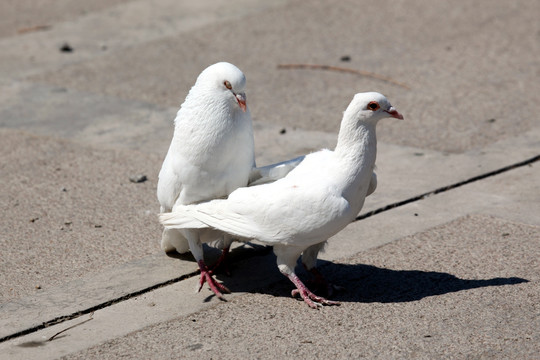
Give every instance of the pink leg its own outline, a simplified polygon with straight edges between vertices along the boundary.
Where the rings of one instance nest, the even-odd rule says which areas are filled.
[[[307,304],[312,308],[316,309],[323,305],[340,305],[340,303],[336,301],[331,301],[324,298],[316,295],[309,290],[301,281],[296,274],[292,273],[293,274],[285,274],[293,283],[297,289],[291,291],[292,296],[300,295]]]
[[[198,291],[201,290],[205,282],[207,282],[211,289],[218,298],[222,300],[225,300],[221,292],[230,293],[229,289],[223,285],[217,282],[213,277],[213,271],[208,269],[208,268],[202,259],[198,263],[200,270],[201,274],[199,283],[199,287]]]
[[[229,276],[231,275],[230,270],[229,271],[227,260],[230,248],[231,247],[224,247],[221,255],[214,266],[211,272],[215,272],[220,266],[224,268],[223,269],[226,275]]]

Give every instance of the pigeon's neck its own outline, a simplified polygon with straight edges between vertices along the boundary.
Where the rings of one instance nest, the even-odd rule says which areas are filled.
[[[368,122],[357,122],[353,124],[342,124],[339,134],[337,145],[334,152],[350,166],[359,170],[365,166],[374,166],[376,155],[377,140],[376,139],[376,124]]]
[[[341,169],[340,170],[344,177],[342,178],[343,190],[343,196],[349,201],[355,215],[359,212],[362,206],[368,190],[375,164],[376,156],[376,133],[375,124],[367,123],[356,123],[354,128],[342,127],[339,134],[335,154],[338,156]]]

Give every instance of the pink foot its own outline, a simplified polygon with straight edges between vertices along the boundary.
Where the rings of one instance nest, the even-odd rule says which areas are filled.
[[[226,247],[227,248],[223,248],[221,256],[219,258],[214,266],[212,270],[213,274],[217,269],[221,267],[223,268],[223,270],[227,276],[231,276],[230,270],[229,269],[227,260],[230,248]]]
[[[230,293],[229,289],[223,285],[217,282],[213,277],[213,271],[208,269],[206,265],[202,259],[198,263],[200,270],[201,274],[199,282],[199,286],[198,291],[201,290],[205,282],[206,282],[217,297],[222,300],[226,300],[223,296],[222,292],[226,293]]]
[[[340,305],[340,303],[336,301],[332,301],[316,295],[309,290],[302,282],[297,276],[297,275],[293,273],[291,274],[285,274],[295,285],[297,289],[292,290],[291,294],[294,298],[294,296],[300,295],[307,304],[312,308],[316,309],[324,305]]]

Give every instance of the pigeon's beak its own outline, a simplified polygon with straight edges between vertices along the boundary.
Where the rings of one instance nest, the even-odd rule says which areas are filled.
[[[237,93],[239,94],[235,94],[235,96],[240,107],[245,113],[247,108],[246,101],[246,97],[245,93]]]
[[[384,111],[386,112],[392,116],[393,117],[402,120],[404,119],[403,115],[398,112],[394,107],[391,107],[387,110]]]

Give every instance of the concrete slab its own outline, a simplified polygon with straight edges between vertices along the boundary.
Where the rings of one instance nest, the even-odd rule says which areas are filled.
[[[83,16],[88,13],[100,11],[116,5],[125,3],[131,0],[100,0],[89,2],[83,2],[68,0],[45,0],[38,3],[30,0],[7,0],[0,3],[0,13],[2,17],[0,24],[0,38],[20,35],[35,32],[51,30],[52,24],[69,20],[75,17]]]
[[[67,357],[71,359],[94,358],[109,359],[124,356],[140,359],[150,356],[157,358],[179,357],[210,359],[218,354],[222,358],[340,358],[432,358],[447,357],[504,358],[509,357],[534,358],[539,351],[538,312],[538,257],[528,251],[537,249],[538,228],[481,216],[460,218],[453,222],[379,248],[364,252],[339,264],[331,265],[327,268],[351,289],[340,297],[344,304],[338,308],[325,308],[317,312],[287,298],[288,284],[280,283],[262,292],[238,297],[227,303],[150,327]],[[509,233],[506,237],[500,232],[501,226]],[[467,246],[463,246],[463,239],[469,239]]]
[[[367,269],[374,259],[381,259],[377,265],[375,283],[384,280],[388,273],[383,267],[395,269],[395,285],[399,285],[409,276],[417,276],[423,281],[428,281],[431,290],[414,287],[415,282],[410,280],[402,291],[392,293],[386,301],[369,299],[385,293],[384,285],[377,291],[372,285],[340,295],[348,301],[340,308],[325,308],[323,314],[344,319],[366,303],[383,303],[395,317],[402,302],[414,303],[407,318],[418,312],[427,297],[438,299],[426,311],[433,316],[439,316],[435,309],[442,304],[467,301],[454,293],[472,289],[524,283],[523,279],[530,282],[524,293],[519,291],[514,295],[505,295],[504,299],[526,298],[538,291],[538,245],[540,222],[533,214],[539,200],[530,194],[537,194],[538,166],[523,167],[481,182],[467,185],[354,223],[332,239],[321,259],[322,268],[329,278],[343,285]],[[188,322],[192,316],[213,317],[217,312],[223,316],[223,321],[232,321],[225,313],[231,312],[229,303],[216,302],[207,288],[199,295],[179,289],[193,288],[196,276],[96,311],[94,316],[100,316],[99,326],[90,322],[70,331],[68,336],[43,345],[51,358],[142,329],[149,342],[168,343],[168,335],[147,326],[171,320],[157,327]],[[249,295],[246,300],[238,300],[244,309],[250,302],[255,312],[253,316],[260,316],[260,308],[251,302],[263,304],[267,308],[287,308],[291,318],[311,311],[305,304],[291,300],[287,293],[290,286],[285,279],[274,285],[270,285],[280,277],[273,263],[273,256],[267,255],[262,257],[250,258],[239,264],[232,278],[221,278],[233,291],[230,303],[237,303],[234,297],[257,289],[258,295]],[[28,348],[24,343],[40,342],[78,321],[73,320],[3,343],[0,347],[12,358],[26,358],[39,350],[45,357],[44,347]],[[85,352],[79,356],[96,356],[95,351],[117,357],[113,344],[128,344],[135,333]],[[520,217],[523,223],[487,216],[496,206],[503,209],[508,207],[515,211],[510,217]],[[519,179],[527,179],[519,192],[505,185],[515,183]],[[272,331],[263,322],[250,325],[262,333]],[[487,293],[480,291],[479,297],[503,306]],[[157,301],[165,307],[165,312],[158,311],[147,304]],[[218,326],[207,331],[221,332],[230,329]],[[452,314],[463,312],[462,308],[451,307]],[[362,259],[354,266],[347,266],[356,258]],[[129,355],[137,358],[140,349],[138,349]],[[318,321],[317,312],[311,312],[311,317]],[[123,327],[113,326],[122,318]],[[448,290],[441,290],[434,285],[447,286]],[[170,355],[169,350],[163,350],[156,353]],[[339,342],[341,337],[334,333],[334,341]],[[208,303],[216,304],[215,308],[208,310]],[[190,295],[178,298],[179,291]],[[458,296],[458,299],[445,299],[444,296]],[[291,349],[292,343],[286,342],[285,349]],[[383,313],[378,313],[381,323],[385,317]],[[524,350],[536,349],[525,344]],[[530,224],[523,224],[524,219],[531,219]],[[16,323],[16,312],[10,319]],[[250,332],[240,326],[238,331]],[[369,343],[375,349],[379,343]],[[161,334],[154,338],[148,333]],[[314,344],[320,340],[309,338]],[[178,312],[169,310],[178,306]],[[460,326],[467,326],[464,319]],[[398,295],[405,299],[396,300]],[[139,269],[135,274],[143,274]]]
[[[313,4],[296,1],[222,23],[218,23],[185,33],[177,33],[86,61],[81,61],[54,71],[37,74],[31,80],[157,104],[177,106],[199,72],[210,63],[225,60],[235,63],[246,73],[248,80],[248,97],[256,120],[290,128],[297,127],[311,130],[336,131],[341,114],[355,92],[375,90],[385,93],[408,120],[406,128],[382,126],[379,134],[382,141],[449,152],[459,152],[480,148],[500,139],[515,136],[532,128],[540,108],[535,96],[540,90],[540,84],[529,79],[538,77],[537,68],[540,50],[537,34],[539,30],[535,15],[540,9],[535,1],[518,1],[510,5],[503,1],[477,2],[457,5],[435,0],[427,7],[423,1],[409,1],[399,5],[389,1],[379,2],[376,7],[352,1]],[[277,70],[277,65],[284,63],[311,63],[342,66],[376,73],[409,85],[410,90],[378,80],[341,73],[304,70]],[[350,62],[339,62],[343,55],[350,56]]]
[[[172,295],[193,287],[197,280],[192,279],[96,312],[93,320],[69,331],[51,342],[43,341],[62,329],[85,320],[86,316],[1,345],[4,354],[12,359],[28,357],[38,353],[44,358],[54,358],[122,333],[127,336],[111,340],[76,354],[71,358],[115,358],[119,356],[164,358],[178,356],[211,358],[218,351],[223,358],[281,355],[310,356],[317,358],[359,356],[379,358],[417,354],[428,357],[438,355],[470,356],[517,354],[526,358],[538,351],[538,326],[535,307],[538,300],[538,257],[536,252],[539,228],[481,216],[463,218],[324,267],[324,272],[341,284],[348,284],[349,291],[336,297],[344,303],[340,308],[325,308],[317,312],[289,298],[290,285],[284,280],[242,296],[232,296],[229,302],[212,305],[201,300],[208,294],[193,295],[182,300]],[[160,323],[129,334],[133,329],[154,321]],[[471,239],[470,246],[462,246],[464,237]],[[254,285],[258,279],[252,278],[244,284]],[[344,338],[338,328],[350,334]]]
[[[0,194],[2,216],[0,241],[3,252],[0,274],[2,288],[0,299],[4,301],[35,293],[92,272],[158,252],[160,227],[155,216],[158,210],[155,200],[156,175],[160,161],[158,155],[130,153],[112,150],[104,151],[65,141],[35,136],[19,131],[0,129],[2,166],[0,176],[4,189]],[[130,182],[130,176],[143,173],[149,177],[146,182],[137,184]]]
[[[115,1],[105,6],[100,1],[92,6],[87,6],[83,3],[73,6],[75,14],[79,9],[88,8],[88,13],[80,13],[72,19],[61,21],[62,16],[44,17],[51,19],[56,18],[56,22],[44,31],[24,32],[10,37],[0,38],[0,77],[16,79],[33,74],[60,69],[65,66],[87,60],[97,59],[112,50],[121,52],[128,48],[142,43],[188,31],[194,31],[203,26],[238,18],[282,4],[281,1],[272,2],[237,0],[234,6],[230,6],[230,2],[223,0],[216,0],[201,2],[179,2],[171,0],[161,0],[157,2],[139,1]],[[40,22],[39,7],[30,12],[33,19]],[[66,42],[72,51],[59,51]],[[58,3],[47,10],[53,11],[54,7],[63,5]],[[11,5],[24,7],[25,3],[15,5]],[[8,12],[2,16],[8,15],[16,10]]]

